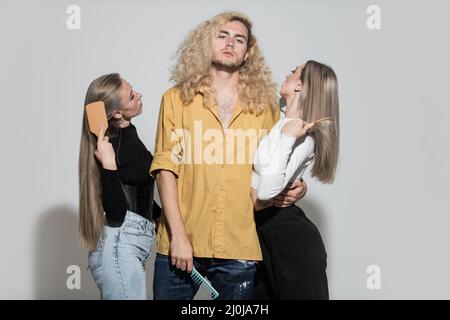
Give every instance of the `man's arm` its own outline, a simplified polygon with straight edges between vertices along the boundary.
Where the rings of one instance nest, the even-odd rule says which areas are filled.
[[[264,200],[257,199],[257,193],[255,189],[251,188],[251,196],[254,208],[255,211],[259,211],[267,208],[273,205],[273,203],[269,200],[264,201]]]
[[[275,197],[269,200],[261,200],[257,198],[257,193],[255,189],[251,188],[251,197],[255,211],[259,211],[267,208],[273,205],[280,207],[287,207],[295,203],[304,197],[307,191],[307,183],[303,180],[296,180],[293,182],[288,184],[284,191]]]
[[[174,110],[176,103],[173,102],[173,90],[169,89],[163,96],[161,103],[160,112],[158,121],[154,157],[149,171],[156,181],[161,201],[162,208],[164,212],[164,216],[169,228],[170,246],[169,252],[172,264],[182,270],[192,271],[193,252],[192,246],[187,235],[180,211],[179,204],[177,182],[177,178],[180,171],[180,163],[174,160],[175,150],[183,151],[178,147],[179,143],[176,133],[176,129],[179,128],[179,118],[177,122],[177,114]]]
[[[183,220],[182,220],[179,206],[177,184],[176,176],[171,171],[161,170],[156,175],[156,179],[161,201],[165,216],[165,218],[169,226],[170,238],[170,253],[172,264],[173,265],[182,270],[192,271],[193,261],[193,251],[192,246],[186,232]]]
[[[295,203],[304,197],[307,191],[307,186],[306,182],[302,179],[303,180],[296,180],[293,182],[288,184],[283,192],[278,195],[270,200],[268,201],[272,204],[278,207],[287,207]]]

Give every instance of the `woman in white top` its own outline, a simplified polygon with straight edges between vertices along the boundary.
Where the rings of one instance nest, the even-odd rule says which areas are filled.
[[[255,207],[255,217],[264,261],[260,266],[255,283],[255,299],[329,299],[326,272],[326,251],[318,229],[305,215],[301,209],[294,205],[284,208],[274,207],[267,201],[281,193],[288,183],[301,178],[306,168],[312,163],[311,176],[325,183],[331,183],[334,179],[338,157],[339,141],[339,111],[337,79],[333,70],[326,65],[313,61],[309,61],[293,70],[286,78],[279,93],[286,101],[286,113],[260,143],[255,154],[252,184],[252,196]]]

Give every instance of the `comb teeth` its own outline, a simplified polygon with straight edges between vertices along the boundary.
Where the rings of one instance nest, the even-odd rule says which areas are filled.
[[[192,270],[191,277],[195,284],[196,283],[198,285],[202,285],[203,284],[209,292],[212,299],[216,299],[219,295],[219,294],[209,283],[194,267]]]
[[[211,298],[213,299],[215,299],[220,295],[216,292],[211,292]]]
[[[197,273],[193,273],[192,278],[195,283],[199,285],[201,285],[202,281],[202,280]]]

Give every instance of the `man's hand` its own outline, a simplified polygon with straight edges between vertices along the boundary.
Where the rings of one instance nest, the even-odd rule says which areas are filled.
[[[175,267],[184,271],[191,272],[193,267],[193,251],[192,246],[189,239],[185,233],[181,233],[183,234],[178,234],[172,237],[170,244],[170,253],[172,265],[177,266]]]
[[[296,180],[293,182],[288,184],[281,194],[270,200],[275,206],[280,207],[286,207],[290,206],[294,204],[302,198],[303,198],[307,191],[307,186],[306,182],[302,179],[303,180]]]

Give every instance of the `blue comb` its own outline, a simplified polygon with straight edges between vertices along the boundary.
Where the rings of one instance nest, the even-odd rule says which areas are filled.
[[[200,286],[203,284],[206,288],[210,294],[210,296],[212,299],[216,299],[219,295],[219,294],[205,278],[194,268],[193,268],[191,273],[191,277],[194,283]]]

